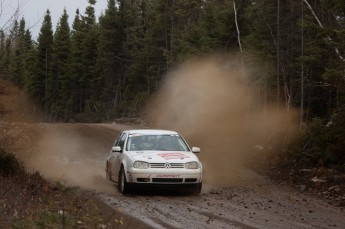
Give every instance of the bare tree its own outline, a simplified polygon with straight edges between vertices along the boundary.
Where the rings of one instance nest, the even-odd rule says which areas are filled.
[[[0,0],[0,31],[4,32],[6,37],[12,41],[16,39],[14,32],[12,29],[14,25],[22,15],[23,13],[23,9],[27,1],[23,0],[18,0],[13,6],[13,1],[10,2],[9,0],[8,1],[4,0]],[[9,45],[8,44],[0,55],[0,59],[3,59],[2,58],[7,51],[9,47]],[[8,15],[7,17],[5,16]]]
[[[10,33],[10,31],[13,27],[14,23],[21,17],[23,13],[23,9],[27,2],[27,1],[22,0],[18,0],[14,6],[12,1],[11,0],[11,4],[9,0],[8,1],[4,0],[0,0],[0,30],[4,31],[5,32]],[[5,16],[8,15],[7,17]]]
[[[233,7],[234,11],[235,23],[237,31],[237,37],[240,51],[241,55],[241,59],[242,69],[244,70],[243,52],[242,44],[241,43],[241,39],[239,27],[238,22],[237,11],[236,4],[235,0],[233,0]]]

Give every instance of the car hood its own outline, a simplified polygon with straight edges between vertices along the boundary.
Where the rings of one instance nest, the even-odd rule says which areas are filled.
[[[186,151],[130,151],[132,152],[128,152],[134,159],[135,160],[142,161],[146,161],[152,163],[163,163],[167,162],[174,163],[184,163],[192,161],[199,161],[197,157],[194,153]]]

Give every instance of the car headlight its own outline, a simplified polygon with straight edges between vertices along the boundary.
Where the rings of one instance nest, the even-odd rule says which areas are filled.
[[[149,163],[141,161],[136,161],[133,163],[133,167],[139,169],[148,169],[149,167]]]
[[[189,162],[185,164],[185,168],[188,169],[198,169],[199,167],[199,166],[198,162],[192,161],[194,162]]]

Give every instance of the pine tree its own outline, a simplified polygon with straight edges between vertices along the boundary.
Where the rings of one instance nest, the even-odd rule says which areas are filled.
[[[10,80],[16,84],[19,84],[20,78],[19,80],[19,75],[17,71],[17,66],[20,59],[15,57],[19,55],[18,52],[16,54],[16,40],[14,40],[18,37],[19,29],[19,24],[17,20],[15,20],[11,29],[10,33],[11,35],[7,37],[6,47],[5,60],[5,77]]]
[[[0,30],[0,74],[3,74],[4,72],[4,67],[5,69],[4,62],[6,50],[6,38],[5,34],[3,30]]]
[[[70,30],[68,22],[68,16],[65,8],[61,17],[56,30],[52,46],[52,64],[50,77],[49,84],[49,96],[51,108],[51,112],[64,119],[68,118],[69,109],[71,109],[68,104],[70,104],[70,91],[71,87],[68,73],[69,67],[70,45]]]
[[[37,54],[36,71],[35,69],[36,74],[32,75],[29,81],[28,86],[28,91],[33,97],[35,99],[43,105],[48,109],[48,83],[49,75],[51,71],[51,47],[53,40],[53,35],[51,19],[50,12],[51,11],[47,10],[39,35],[38,40]]]
[[[259,63],[263,66],[264,70],[256,72],[258,74],[252,77],[256,79],[256,84],[261,86],[263,93],[261,93],[263,96],[262,100],[263,104],[267,104],[268,100],[268,89],[272,90],[277,88],[276,82],[273,78],[276,74],[276,69],[273,68],[273,64],[276,63],[277,55],[276,37],[277,31],[277,14],[276,16],[277,8],[277,1],[273,0],[263,0],[265,1],[260,1],[255,4],[249,4],[244,11],[244,21],[247,26],[247,31],[244,35],[243,43],[246,49],[246,61],[249,65]],[[290,23],[294,23],[291,20]]]
[[[24,62],[26,49],[25,48],[26,43],[25,45],[26,40],[25,35],[26,30],[25,29],[25,22],[24,18],[22,18],[19,24],[16,21],[14,25],[16,27],[13,29],[15,36],[14,41],[11,48],[12,52],[11,51],[12,55],[10,66],[10,78],[15,84],[19,86],[23,86],[24,82],[23,82],[25,64]]]
[[[128,113],[134,113],[138,110],[138,106],[147,95],[147,83],[145,71],[145,60],[146,46],[144,22],[143,13],[144,11],[142,7],[141,1],[123,1],[121,8],[121,13],[124,30],[123,53],[124,59],[129,61],[124,62],[124,101],[126,105]]]
[[[100,17],[99,28],[99,40],[97,50],[97,60],[95,69],[97,77],[97,84],[99,88],[103,88],[99,95],[102,100],[104,108],[104,112],[114,112],[111,110],[118,105],[118,99],[120,94],[121,84],[121,73],[120,69],[121,61],[119,57],[122,48],[121,43],[121,38],[118,33],[119,29],[118,11],[116,7],[116,3],[115,0],[109,0],[107,10],[106,8],[105,14]]]
[[[83,50],[82,43],[85,38],[85,34],[84,25],[81,19],[79,13],[77,9],[75,18],[73,23],[71,35],[70,61],[69,66],[69,78],[71,82],[71,98],[70,98],[72,105],[70,112],[75,115],[82,112],[84,107],[84,98],[85,80],[83,76],[82,54]]]
[[[86,15],[82,17],[83,22],[85,26],[85,37],[82,44],[82,68],[83,76],[82,76],[85,87],[83,91],[84,96],[83,100],[85,104],[85,106],[83,110],[87,113],[97,112],[100,108],[98,102],[99,97],[98,96],[99,89],[97,85],[95,73],[95,68],[97,56],[98,31],[98,27],[95,20],[95,11],[94,6],[96,2],[95,0],[89,0],[89,5],[86,9],[85,13]]]
[[[63,120],[71,120],[75,118],[81,121],[91,120],[97,117],[109,119],[117,115],[135,115],[147,97],[158,89],[167,71],[190,57],[221,53],[241,54],[242,66],[254,64],[263,66],[261,70],[255,70],[254,77],[250,78],[257,87],[252,91],[258,91],[265,104],[270,100],[285,104],[288,111],[291,106],[302,106],[306,115],[302,117],[307,120],[317,116],[328,117],[335,108],[342,106],[345,102],[345,85],[344,68],[345,56],[344,1],[338,0],[321,1],[303,0],[284,1],[266,0],[260,1],[236,0],[236,11],[233,6],[234,1],[216,0],[108,0],[108,7],[97,23],[94,6],[97,0],[88,0],[89,5],[82,16],[77,10],[71,33],[67,21],[67,14],[64,10],[53,37],[50,12],[46,14],[42,25],[37,44],[33,43],[30,32],[25,29],[25,21],[15,22],[8,36],[0,30],[0,74],[14,81],[17,85],[22,86],[51,114]],[[275,96],[270,97],[268,91],[274,91]]]
[[[4,43],[4,52],[2,53],[1,62],[1,71],[4,77],[4,78],[8,78],[8,75],[10,75],[10,67],[12,55],[12,41],[10,37],[6,37]]]
[[[26,91],[28,91],[28,88],[30,84],[30,81],[36,73],[37,57],[37,50],[33,41],[32,38],[30,30],[27,29],[25,33],[25,49],[24,66],[23,81],[24,85],[23,86]]]
[[[155,22],[155,18],[154,11],[156,2],[152,2],[148,0],[144,0],[141,4],[141,14],[143,22],[143,26],[142,49],[138,55],[141,60],[142,66],[140,71],[143,76],[145,76],[146,81],[145,85],[144,94],[148,95],[156,91],[159,86],[159,82],[160,76],[159,74],[160,70],[160,66],[154,60],[161,57],[156,55],[161,53],[157,50],[161,49],[155,45],[155,41],[154,39],[155,35],[154,30],[152,26]]]
[[[154,49],[155,55],[153,60],[157,68],[157,75],[160,76],[164,74],[169,68],[172,63],[171,55],[169,52],[170,48],[171,22],[170,18],[173,10],[172,7],[172,1],[165,0],[163,1],[159,1],[155,3],[153,10],[152,24],[150,24],[151,30],[152,45],[151,48]]]

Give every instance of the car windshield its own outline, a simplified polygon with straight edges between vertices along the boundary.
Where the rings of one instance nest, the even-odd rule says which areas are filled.
[[[127,142],[126,150],[129,151],[143,151],[147,150],[154,151],[189,151],[189,149],[187,145],[183,139],[178,135],[177,134],[167,135],[149,135],[135,134],[131,134],[133,135],[129,135]]]

